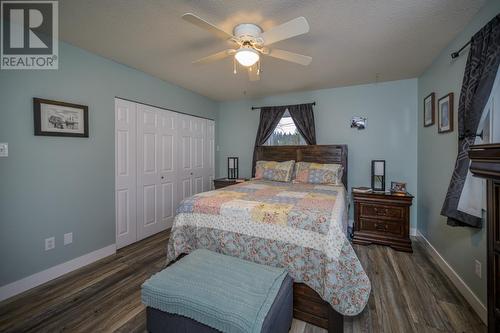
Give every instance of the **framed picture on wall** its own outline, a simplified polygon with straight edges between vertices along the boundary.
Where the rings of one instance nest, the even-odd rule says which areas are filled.
[[[434,125],[435,121],[435,94],[434,92],[425,97],[424,100],[423,106],[424,110],[423,114],[424,120],[424,127],[428,127]]]
[[[37,98],[33,98],[34,126],[34,134],[38,136],[55,136],[78,137],[89,137],[88,118],[88,106],[68,103]]]
[[[441,133],[453,132],[453,93],[450,93],[445,96],[440,98],[438,101],[438,132]]]

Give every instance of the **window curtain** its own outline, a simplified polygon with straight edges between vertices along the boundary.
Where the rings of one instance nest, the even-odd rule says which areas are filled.
[[[265,144],[265,143],[271,135],[285,112],[288,106],[275,106],[273,107],[262,107],[260,111],[260,120],[255,142],[254,149],[252,165],[252,176],[255,176],[256,150],[256,147]]]
[[[294,105],[288,106],[288,110],[299,132],[305,140],[307,144],[312,145],[316,145],[316,138],[314,117],[313,110],[313,103],[305,104]]]
[[[500,13],[478,32],[472,38],[461,89],[458,112],[459,150],[454,170],[441,212],[442,215],[448,217],[447,224],[455,226],[462,226],[481,227],[482,221],[480,217],[474,216],[459,210],[458,207],[469,169],[470,162],[468,156],[469,146],[474,143],[482,113],[490,95],[493,86],[500,61]]]

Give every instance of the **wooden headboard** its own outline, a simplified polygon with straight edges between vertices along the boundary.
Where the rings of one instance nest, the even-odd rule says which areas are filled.
[[[286,146],[258,146],[256,149],[256,160],[281,161],[294,160],[298,162],[334,163],[341,164],[344,169],[342,181],[347,190],[348,162],[348,150],[347,145],[308,145]],[[255,165],[251,168],[255,170]]]

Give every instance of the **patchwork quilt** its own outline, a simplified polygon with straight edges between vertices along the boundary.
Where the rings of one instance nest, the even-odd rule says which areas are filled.
[[[289,183],[254,180],[217,190],[198,194],[182,201],[178,208],[168,245],[167,264],[182,254],[202,248],[266,265],[285,268],[296,282],[303,282],[313,289],[338,312],[344,315],[358,315],[367,303],[371,288],[370,282],[347,238],[347,201],[345,188],[341,186]]]

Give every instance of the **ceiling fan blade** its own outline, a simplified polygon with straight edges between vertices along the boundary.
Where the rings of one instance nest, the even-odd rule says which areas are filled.
[[[181,17],[185,20],[197,26],[214,34],[220,38],[225,39],[230,39],[234,37],[233,35],[228,33],[214,25],[202,19],[194,14],[190,13],[186,13]]]
[[[258,73],[258,69],[259,70],[257,65],[255,65],[248,68],[248,72],[249,80],[252,81],[259,81],[260,79],[260,73]]]
[[[261,34],[261,38],[265,41],[263,45],[269,45],[276,42],[283,40],[309,32],[309,25],[307,21],[304,17],[299,17],[285,23],[275,27]]]
[[[192,64],[203,64],[212,62],[223,59],[234,54],[236,50],[232,49],[227,49],[214,54],[213,54],[197,60],[192,62],[194,63]]]
[[[312,60],[312,57],[295,53],[283,50],[277,49],[271,49],[267,55],[276,58],[283,60],[292,62],[306,66],[310,64]]]

